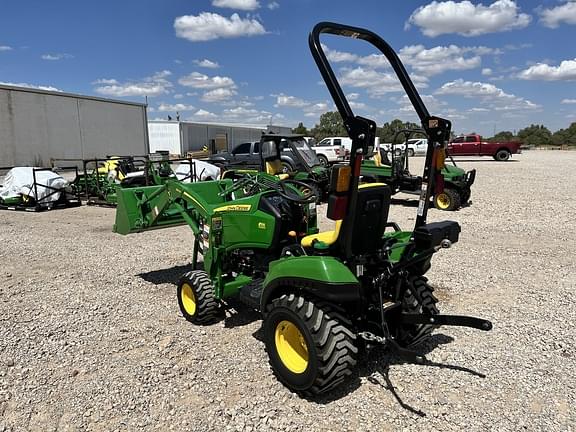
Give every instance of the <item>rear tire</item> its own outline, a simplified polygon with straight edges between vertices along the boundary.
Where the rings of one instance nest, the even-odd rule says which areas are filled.
[[[497,161],[507,161],[510,157],[511,155],[509,151],[505,149],[501,149],[494,155],[494,159]]]
[[[268,309],[263,323],[265,343],[273,371],[280,381],[290,389],[310,396],[323,393],[339,385],[351,374],[356,362],[358,350],[356,343],[356,334],[352,332],[350,321],[326,302],[310,301],[290,293],[273,300]]]
[[[319,161],[322,166],[327,167],[329,163],[329,162],[326,156],[322,155],[317,155],[317,157]]]
[[[220,310],[220,305],[214,294],[214,287],[212,282],[205,271],[199,270],[194,270],[183,275],[178,282],[177,291],[178,302],[181,312],[185,319],[195,324],[210,324],[217,320]]]
[[[409,148],[407,151],[407,155],[410,157],[413,157],[415,153],[413,149]]]
[[[402,311],[406,313],[411,313],[435,315],[440,313],[436,305],[438,301],[433,294],[434,288],[427,283],[427,278],[420,276],[413,276],[408,278],[407,283],[408,285],[402,303]],[[395,340],[403,347],[412,347],[420,344],[428,339],[436,326],[427,324],[413,324],[409,325],[405,325],[399,329]]]
[[[461,205],[461,200],[460,195],[457,190],[451,189],[444,189],[444,191],[434,196],[434,204],[437,209],[445,211],[453,211],[458,209]]]

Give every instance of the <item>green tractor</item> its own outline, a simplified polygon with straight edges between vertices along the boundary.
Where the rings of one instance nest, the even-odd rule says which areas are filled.
[[[377,147],[372,159],[363,160],[361,174],[364,181],[371,181],[382,182],[390,186],[393,194],[399,192],[421,195],[422,177],[412,174],[409,169],[408,141],[415,134],[425,135],[425,131],[418,129],[406,129],[397,131],[389,152]],[[438,209],[446,211],[455,211],[469,202],[471,194],[471,187],[475,180],[476,170],[474,169],[467,172],[456,165],[451,157],[452,165],[445,165],[443,159],[440,163],[442,167],[437,174],[434,191],[431,195],[434,206]],[[398,137],[404,135],[405,151],[401,151],[396,145]],[[438,157],[445,158],[445,152]]]
[[[430,269],[433,254],[458,242],[460,225],[451,221],[427,223],[426,219],[433,182],[439,167],[433,164],[450,136],[450,121],[430,116],[397,55],[384,40],[368,30],[330,23],[319,23],[312,32],[309,41],[313,56],[340,112],[353,143],[349,165],[336,165],[331,177],[327,216],[336,222],[333,230],[318,233],[314,191],[302,191],[297,182],[266,173],[241,178],[235,182],[231,179],[185,184],[171,179],[160,185],[119,190],[115,231],[124,234],[188,223],[195,236],[192,258],[194,269],[181,277],[177,287],[178,303],[184,318],[197,325],[210,324],[222,316],[227,300],[234,297],[262,313],[264,341],[274,373],[288,388],[308,397],[324,393],[343,383],[356,366],[363,344],[383,344],[408,361],[423,363],[427,359],[412,348],[427,339],[435,327],[452,324],[490,331],[492,324],[488,321],[472,317],[440,314],[432,289],[424,275]],[[327,60],[320,41],[322,33],[365,39],[377,47],[388,58],[421,119],[429,141],[420,199],[414,230],[404,231],[387,219],[392,196],[390,187],[380,183],[359,185],[362,160],[372,154],[376,128],[375,121],[354,115]],[[264,159],[279,154],[275,139],[262,142]],[[204,270],[196,270],[199,255],[203,256]]]

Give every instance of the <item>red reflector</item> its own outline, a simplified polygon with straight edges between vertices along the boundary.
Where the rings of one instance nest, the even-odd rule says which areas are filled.
[[[349,197],[345,196],[330,195],[328,200],[328,204],[327,217],[332,220],[340,220],[345,218],[348,198]]]

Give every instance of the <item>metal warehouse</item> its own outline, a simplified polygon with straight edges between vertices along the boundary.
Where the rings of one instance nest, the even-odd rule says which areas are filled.
[[[136,103],[19,87],[0,85],[0,166],[47,166],[52,158],[76,158],[83,159],[113,155],[140,155],[148,153],[147,117],[145,104]]]
[[[263,132],[271,132],[281,134],[291,133],[291,127],[218,123],[205,123],[178,121],[148,121],[148,126],[150,145],[150,152],[165,151],[175,155],[184,155],[188,152],[201,151],[205,146],[213,152],[228,150],[243,142],[259,140]]]

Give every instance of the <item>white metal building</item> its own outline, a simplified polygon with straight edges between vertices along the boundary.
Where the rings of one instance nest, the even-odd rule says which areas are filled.
[[[161,121],[155,120],[148,122],[148,130],[150,146],[150,152],[165,151],[175,155],[184,155],[188,152],[202,150],[204,146],[215,144],[215,148],[222,150],[231,150],[237,145],[243,142],[260,140],[262,133],[270,131],[275,133],[284,134],[291,133],[291,127],[220,123],[208,123],[173,121]]]
[[[0,85],[0,167],[17,166],[48,166],[51,158],[78,158],[82,159],[112,155],[143,155],[149,152],[148,142],[146,105],[144,104],[26,88]]]

